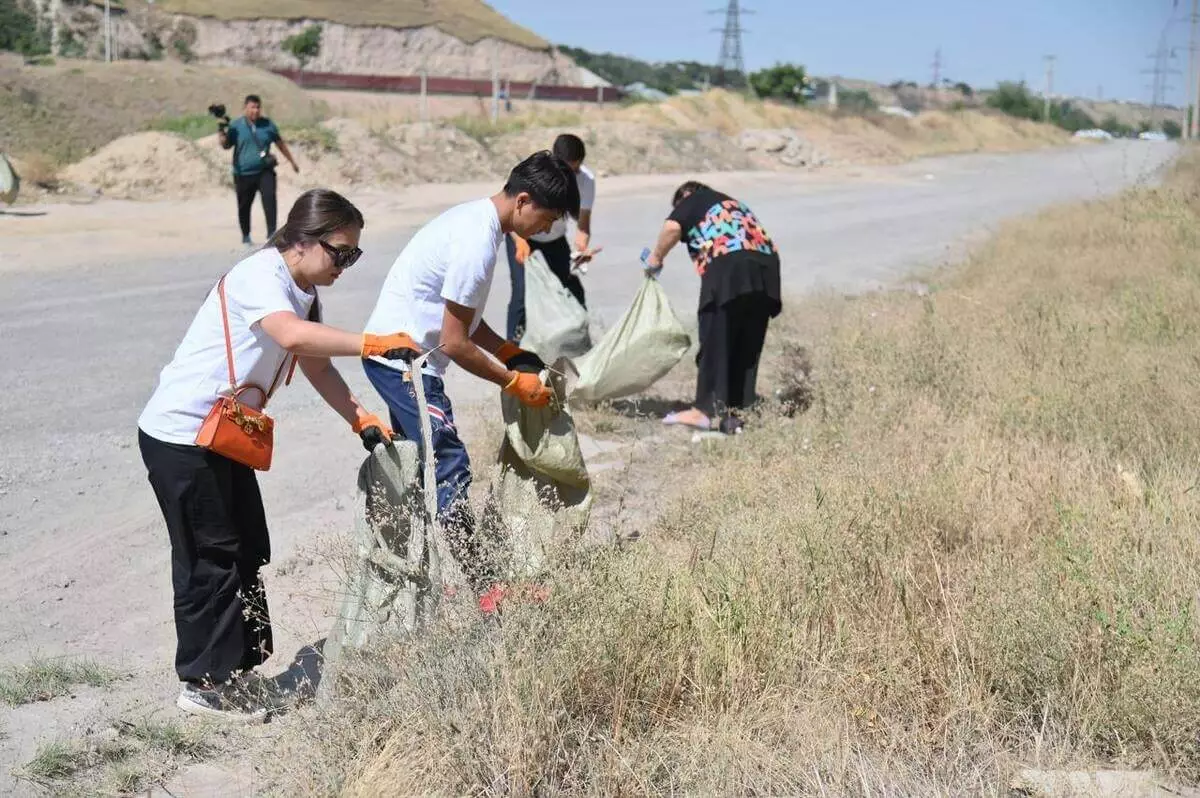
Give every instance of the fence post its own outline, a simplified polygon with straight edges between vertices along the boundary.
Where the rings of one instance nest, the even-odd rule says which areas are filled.
[[[428,121],[427,79],[427,72],[423,68],[420,73],[420,121],[424,123]]]

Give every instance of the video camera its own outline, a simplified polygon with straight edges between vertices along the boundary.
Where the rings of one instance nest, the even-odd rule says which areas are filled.
[[[224,132],[230,123],[230,119],[226,112],[225,106],[221,104],[211,104],[207,109],[210,114],[219,120],[218,127],[219,131]]]

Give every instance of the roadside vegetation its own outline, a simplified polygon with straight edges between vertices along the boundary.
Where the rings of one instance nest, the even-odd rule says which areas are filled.
[[[1199,408],[1192,398],[1200,373],[1193,343],[1200,327],[1200,157],[1186,154],[1161,188],[1142,187],[1111,200],[1067,207],[1008,225],[962,267],[927,276],[919,289],[848,299],[826,297],[795,305],[772,335],[774,382],[811,370],[800,413],[790,418],[774,405],[735,443],[698,449],[666,444],[622,478],[625,494],[605,498],[654,518],[634,544],[562,555],[554,568],[548,605],[510,608],[498,626],[468,626],[381,648],[341,672],[338,701],[296,726],[283,761],[291,788],[321,794],[372,795],[427,791],[462,794],[1002,794],[1020,766],[1149,768],[1186,782],[1200,778],[1200,633],[1195,588],[1200,581]],[[630,427],[626,416],[599,409],[581,423],[616,431]]]

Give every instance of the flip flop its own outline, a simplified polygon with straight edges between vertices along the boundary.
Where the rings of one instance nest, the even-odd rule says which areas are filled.
[[[705,416],[705,422],[703,426],[692,422],[681,420],[681,416],[687,411],[670,412],[662,419],[662,423],[667,426],[685,426],[696,429],[707,431],[711,430],[711,421]]]

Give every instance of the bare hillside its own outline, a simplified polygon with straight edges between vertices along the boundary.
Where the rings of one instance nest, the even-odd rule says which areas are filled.
[[[250,4],[243,0],[158,0],[156,6],[167,12],[197,17],[208,17],[221,20],[315,20],[362,27],[384,27],[401,29],[433,26],[467,43],[473,43],[485,38],[495,38],[532,49],[549,49],[549,43],[531,31],[513,22],[480,0],[355,0],[349,3],[342,0],[258,0]]]

